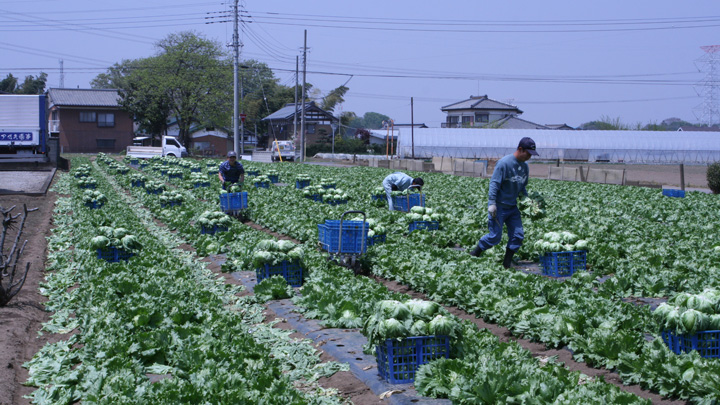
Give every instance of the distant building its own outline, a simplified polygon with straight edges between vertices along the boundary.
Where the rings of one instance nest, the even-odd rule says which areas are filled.
[[[306,102],[302,106],[298,106],[297,117],[297,131],[300,132],[301,120],[303,113],[305,117],[305,138],[306,146],[326,139],[330,139],[334,133],[333,126],[337,127],[339,120],[330,113],[320,108],[313,102]],[[285,106],[264,118],[261,120],[269,123],[267,146],[268,148],[274,140],[292,140],[293,134],[294,119],[296,114],[296,107],[295,103],[287,103]],[[299,135],[295,141],[297,146],[299,146]]]
[[[133,141],[133,120],[131,114],[122,110],[119,103],[120,97],[116,89],[76,89],[52,88],[48,90],[49,122],[49,133],[53,136],[59,137],[60,145],[64,153],[96,153],[100,152],[111,153],[124,151]]]
[[[198,156],[225,156],[229,150],[233,150],[234,146],[234,135],[232,130],[221,128],[209,128],[198,126],[192,126],[190,129],[190,137],[189,150],[191,154]],[[254,149],[257,141],[256,134],[246,127],[243,135],[244,147],[247,150]],[[177,122],[171,122],[168,127],[167,132],[168,136],[179,136],[179,127]]]
[[[577,128],[574,128],[564,123],[562,124],[545,124],[545,128],[546,127],[550,129],[563,130],[574,130]]]
[[[518,107],[490,99],[485,95],[476,97],[472,96],[467,99],[442,107],[441,110],[447,114],[446,122],[441,124],[441,128],[493,128],[516,129],[549,129],[546,126],[518,118],[523,112]]]
[[[680,126],[677,131],[694,132],[720,132],[720,128],[715,126],[711,127],[686,126]]]

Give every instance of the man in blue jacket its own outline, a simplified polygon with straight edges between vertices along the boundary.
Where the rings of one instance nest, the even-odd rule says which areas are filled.
[[[237,154],[233,151],[229,151],[227,154],[227,160],[220,164],[218,174],[218,176],[224,189],[226,188],[226,184],[242,183],[244,182],[244,175],[245,173],[243,165],[237,161]]]
[[[507,226],[509,239],[502,265],[508,269],[511,265],[513,256],[521,246],[524,238],[524,232],[520,212],[517,206],[517,199],[520,193],[527,196],[527,187],[529,176],[529,169],[526,162],[533,156],[537,156],[535,141],[528,137],[524,137],[520,141],[515,152],[500,159],[495,166],[489,185],[488,214],[489,233],[483,236],[470,254],[477,257],[484,251],[501,242],[503,225]]]
[[[392,191],[406,191],[411,185],[418,186],[419,190],[425,184],[422,178],[413,178],[401,172],[396,172],[389,175],[384,179],[382,184],[386,194],[390,211],[393,211],[393,204],[391,194]]]

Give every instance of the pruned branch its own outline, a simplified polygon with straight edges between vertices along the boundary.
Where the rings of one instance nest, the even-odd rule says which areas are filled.
[[[0,214],[2,214],[2,233],[0,236],[0,307],[6,305],[20,290],[23,286],[30,268],[30,263],[27,263],[25,270],[20,278],[15,278],[18,276],[17,267],[28,241],[26,239],[18,250],[18,246],[26,221],[28,212],[36,211],[38,208],[29,209],[23,203],[23,212],[15,215],[10,214],[16,206],[6,209],[0,206]],[[9,229],[17,229],[17,233],[12,246],[9,252],[5,254],[4,247],[5,240]]]

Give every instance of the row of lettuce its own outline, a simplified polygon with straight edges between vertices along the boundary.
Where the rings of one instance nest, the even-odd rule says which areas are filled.
[[[54,313],[43,331],[62,334],[45,346],[25,365],[29,371],[28,385],[38,387],[31,396],[34,403],[68,404],[79,401],[97,403],[253,403],[329,404],[342,402],[335,394],[318,386],[316,380],[348,367],[334,362],[320,363],[319,354],[306,340],[289,339],[289,333],[264,324],[263,306],[256,303],[253,297],[239,298],[240,289],[224,283],[193,255],[176,248],[183,241],[165,229],[157,226],[147,211],[113,186],[113,181],[94,168],[90,175],[107,200],[101,209],[92,209],[84,204],[74,176],[60,176],[53,190],[59,193],[53,217],[55,226],[49,239],[46,281],[42,285],[41,292],[48,297],[47,308]],[[137,239],[136,255],[128,261],[111,262],[100,260],[91,245],[91,238],[102,233],[102,226],[125,230]],[[243,229],[249,244],[263,238],[259,232]],[[80,158],[72,161],[74,167],[90,162]]]
[[[688,399],[698,403],[720,399],[720,390],[711,382],[720,378],[720,364],[712,359],[703,359],[696,353],[677,355],[671,352],[658,336],[664,325],[653,319],[647,307],[625,303],[620,299],[627,295],[673,295],[681,291],[698,293],[707,287],[718,287],[718,255],[706,239],[710,228],[719,226],[715,213],[720,206],[714,197],[692,193],[685,199],[662,198],[660,191],[590,184],[532,181],[530,187],[542,191],[548,204],[546,217],[526,222],[526,241],[540,240],[547,232],[567,230],[588,241],[589,260],[593,273],[581,272],[565,283],[501,268],[498,263],[502,249],[497,248],[478,260],[450,247],[473,244],[484,231],[484,208],[488,181],[425,173],[428,205],[444,213],[443,230],[435,233],[414,232],[408,236],[406,214],[374,206],[368,194],[369,185],[381,182],[388,170],[364,168],[343,169],[282,164],[273,165],[288,182],[300,173],[310,174],[312,178],[333,178],[351,196],[347,206],[335,207],[318,203],[303,197],[302,192],[291,187],[273,187],[261,190],[250,189],[250,217],[258,224],[317,246],[317,224],[327,219],[338,219],[344,210],[361,209],[388,228],[387,243],[372,248],[362,260],[375,274],[400,281],[444,304],[457,306],[480,317],[510,328],[515,334],[556,347],[570,347],[576,360],[617,371],[626,384],[639,384],[663,395]],[[328,300],[318,296],[303,302],[310,316],[323,318],[332,326],[351,327],[341,321],[344,310],[351,310],[365,320],[373,310],[341,284],[332,283],[333,289],[322,284],[317,290],[321,296],[339,294]],[[230,269],[243,269],[242,253],[230,251]],[[342,311],[339,305],[314,305],[313,302],[342,303]],[[614,275],[602,284],[598,276],[607,274]],[[317,279],[313,278],[306,288],[305,296]],[[267,168],[261,164],[253,163],[253,168]]]
[[[607,402],[645,403],[646,401],[601,381],[587,381],[580,373],[568,371],[563,365],[539,360],[515,343],[502,343],[487,330],[479,330],[470,322],[461,323],[454,317],[457,328],[453,328],[453,358],[434,362],[421,368],[415,381],[416,386],[423,395],[452,398],[456,402],[473,403],[492,403],[506,401],[525,401],[536,397],[540,402],[575,403],[588,401],[592,398],[602,398]],[[373,333],[372,315],[376,313],[378,305],[389,300],[407,301],[410,297],[389,291],[386,287],[367,278],[354,276],[351,271],[328,262],[324,254],[317,250],[317,231],[305,229],[307,222],[301,215],[316,217],[318,223],[325,219],[337,218],[346,208],[317,203],[303,197],[302,192],[291,187],[260,189],[245,187],[250,195],[250,215],[266,226],[306,241],[302,259],[308,274],[301,294],[295,301],[304,311],[306,317],[320,319],[329,327],[351,328],[365,325],[364,332],[372,343],[377,340]],[[200,234],[194,221],[208,206],[190,194],[183,204],[169,209],[160,206],[158,196],[146,193],[142,188],[131,186],[129,178],[119,174],[115,177],[159,219],[178,231],[183,238],[201,251],[210,239],[228,253],[227,270],[252,270],[255,247],[267,245],[246,236],[247,228],[237,223],[228,231],[210,236]],[[290,231],[283,229],[285,222],[276,223],[272,219],[288,216],[296,219],[297,227]],[[399,242],[401,225],[395,224],[395,234]],[[371,214],[382,218],[381,211],[377,210]],[[260,212],[270,214],[270,218],[261,218]],[[214,183],[213,187],[219,194],[219,184]],[[250,167],[267,168],[256,163]],[[278,208],[286,203],[291,209]],[[146,172],[149,177],[159,176],[150,172]],[[444,311],[443,316],[452,317]],[[186,190],[191,194],[196,190]],[[372,351],[370,344],[366,349]],[[392,242],[384,246],[393,246]]]

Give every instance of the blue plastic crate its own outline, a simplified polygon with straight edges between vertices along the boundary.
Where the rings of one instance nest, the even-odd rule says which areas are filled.
[[[438,230],[439,228],[439,222],[437,221],[415,221],[409,224],[409,232],[412,232],[416,230]]]
[[[566,252],[549,252],[542,256],[540,256],[540,265],[542,272],[542,274],[554,277],[571,277],[576,271],[585,270],[586,266],[586,251],[568,251]]]
[[[270,181],[274,184],[279,182],[279,175],[269,175],[268,177]]]
[[[218,174],[218,170],[208,170],[207,173],[209,175],[214,175]]]
[[[695,349],[701,357],[708,358],[720,358],[720,330],[698,331],[692,335],[677,335],[672,331],[666,331],[662,332],[662,339],[675,354],[689,353]]]
[[[113,247],[103,249],[97,249],[97,258],[105,260],[109,262],[118,262],[122,260],[126,261],[130,259],[135,254],[124,250]]]
[[[373,195],[371,196],[372,200],[379,200],[384,199],[382,200],[386,199],[386,197],[385,195]]]
[[[258,188],[269,188],[269,184],[267,183],[254,183],[255,187]]]
[[[139,181],[131,181],[131,186],[134,187],[144,187],[145,185],[145,181],[141,180]]]
[[[415,377],[415,373],[420,366],[440,358],[449,358],[450,345],[448,336],[421,336],[419,337],[407,337],[400,340],[394,339],[388,339],[382,344],[376,346],[376,358],[380,377],[393,384],[413,383]]]
[[[663,189],[662,191],[662,195],[664,196],[680,198],[684,198],[685,196],[685,192],[684,190],[672,189]]]
[[[208,187],[210,186],[210,182],[197,182],[195,183],[194,184],[194,188],[199,188]]]
[[[163,189],[156,189],[154,190],[146,189],[146,193],[149,194],[154,194],[158,195],[162,193],[163,191]]]
[[[162,169],[160,170],[161,174],[162,175],[166,175],[168,171],[167,169]]]
[[[303,283],[303,270],[298,262],[292,262],[284,261],[276,266],[272,266],[265,264],[263,268],[256,268],[256,274],[258,283],[265,279],[278,275],[282,276],[287,282],[287,283],[293,287],[301,287]]]
[[[409,212],[411,207],[418,206],[425,207],[425,194],[418,193],[414,193],[414,194],[395,196],[392,197],[393,203],[393,209],[399,211],[405,212]]]
[[[212,227],[207,227],[203,225],[201,227],[201,234],[205,234],[214,235],[215,233],[228,231],[228,227],[218,226],[216,225]]]
[[[191,168],[190,171],[192,174],[193,172],[197,173],[201,172],[201,168]]]
[[[161,201],[161,207],[164,208],[169,207],[180,206],[182,205],[182,201],[170,201],[166,203],[162,203]]]
[[[170,179],[177,178],[181,178],[184,176],[180,173],[176,173],[178,174],[169,174],[168,177]]]
[[[139,164],[139,160],[137,159],[131,159],[130,162],[130,164],[134,165],[138,165]]]
[[[312,194],[308,196],[305,197],[307,198],[317,202],[322,202],[322,195],[318,194]]]
[[[383,243],[386,241],[386,236],[387,235],[383,234],[381,235],[377,235],[370,237],[369,235],[367,238],[367,246],[372,246],[376,244]]]
[[[321,186],[325,189],[335,189],[336,187],[336,185],[335,184],[332,184],[328,185],[323,185]]]
[[[309,186],[310,184],[310,180],[305,180],[299,181],[301,180],[296,180],[296,188],[298,189],[302,189]]]
[[[331,201],[327,201],[326,203],[333,206],[347,204],[348,202],[348,200],[329,200]]]
[[[219,198],[221,207],[224,212],[236,211],[248,208],[248,192],[239,192],[237,193],[230,193],[220,194]]]
[[[142,169],[148,166],[150,164],[146,163],[140,163],[139,167]]]
[[[342,249],[339,253],[346,253],[350,254],[365,253],[367,248],[367,233],[369,229],[367,224],[363,225],[363,221],[343,221],[342,238]],[[335,253],[338,252],[340,239],[340,220],[326,220],[325,224],[318,224],[319,239],[322,248],[326,251]]]
[[[105,203],[99,202],[86,202],[85,205],[91,209],[97,209],[101,208],[104,204]]]
[[[84,184],[79,186],[81,187],[79,188],[84,189],[94,189],[96,188],[96,184]]]
[[[258,176],[260,173],[260,171],[258,170],[247,170],[246,173],[249,176]]]

